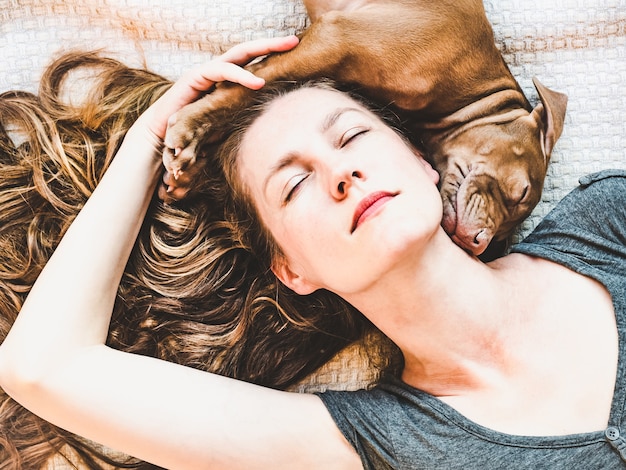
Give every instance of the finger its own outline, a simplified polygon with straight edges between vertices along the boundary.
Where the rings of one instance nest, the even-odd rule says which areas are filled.
[[[238,44],[220,56],[192,70],[183,76],[175,86],[182,88],[188,86],[199,92],[206,91],[217,82],[230,81],[256,89],[261,87],[264,82],[250,72],[239,67],[254,59],[272,52],[286,51],[296,46],[299,41],[295,35],[286,37],[259,39]]]
[[[230,62],[240,65],[244,65],[256,58],[274,52],[283,52],[294,48],[299,42],[298,36],[293,35],[289,36],[274,38],[265,38],[241,43],[233,47],[219,57],[219,60]]]
[[[197,69],[192,74],[188,75],[181,85],[190,87],[194,90],[201,92],[205,91],[217,82],[227,81],[240,84],[249,88],[257,89],[263,86],[265,82],[262,78],[256,76],[251,72],[242,68],[238,65],[228,62],[212,61]]]
[[[160,97],[157,101],[145,114],[144,119],[153,118],[160,122],[151,129],[162,139],[167,123],[167,119],[186,105],[196,100],[204,92],[211,88],[215,83],[223,81],[230,81],[255,90],[260,88],[265,84],[264,80],[232,63],[213,60],[188,72]]]
[[[286,51],[296,46],[299,40],[295,35],[286,37],[262,39],[242,43],[232,48],[221,56],[188,72],[180,79],[151,107],[143,118],[149,122],[152,121],[151,130],[156,136],[162,139],[165,131],[167,118],[186,105],[197,99],[204,92],[208,90],[216,83],[222,81],[230,81],[255,90],[261,88],[265,81],[236,64],[244,64],[255,58],[273,52]],[[160,120],[159,116],[165,116],[164,120]],[[153,122],[154,118],[159,122]]]
[[[216,83],[226,81],[237,83],[243,86],[256,90],[260,88],[265,84],[265,80],[242,68],[234,63],[226,62],[219,60],[214,60],[200,66],[188,72],[167,91],[161,99],[162,112],[171,115],[179,109],[198,98],[201,94],[209,89]],[[252,54],[260,49],[246,49]]]

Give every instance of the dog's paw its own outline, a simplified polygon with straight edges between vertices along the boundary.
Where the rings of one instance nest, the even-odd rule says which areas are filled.
[[[211,120],[206,105],[202,99],[185,107],[169,118],[164,141],[164,147],[162,157],[163,164],[166,171],[163,182],[164,187],[159,190],[159,198],[166,202],[172,202],[186,198],[193,190],[197,177],[204,164],[204,158],[199,158],[199,142],[206,139],[212,128]]]
[[[184,172],[194,165],[197,159],[197,148],[200,130],[191,116],[187,116],[184,109],[169,118],[168,124],[164,140],[163,163],[167,171],[173,176],[174,180],[178,180]]]
[[[164,140],[163,163],[167,173],[166,189],[167,199],[179,200],[186,197],[194,188],[199,171],[205,164],[203,155],[209,146],[217,144],[223,140],[227,131],[225,124],[232,114],[231,110],[235,107],[244,105],[250,91],[243,87],[223,82],[214,90],[200,99],[184,107],[169,118]]]

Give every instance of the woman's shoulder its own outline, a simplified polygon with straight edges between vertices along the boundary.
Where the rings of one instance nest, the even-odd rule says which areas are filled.
[[[599,206],[606,211],[606,202],[626,201],[626,170],[620,169],[608,169],[582,176],[579,180],[579,184],[578,191],[574,190],[571,195],[579,194],[586,199],[589,206],[593,208]],[[614,209],[620,209],[622,214],[624,213],[624,205],[616,207]]]
[[[568,213],[574,218],[568,220],[580,223],[588,220],[592,222],[600,220],[604,217],[614,215],[618,217],[623,216],[626,211],[624,204],[618,204],[619,201],[626,202],[626,170],[618,169],[608,169],[582,176],[579,180],[579,186],[574,189],[564,198],[558,204],[547,216],[545,220],[551,220]]]
[[[592,243],[599,239],[611,240],[622,245],[626,244],[626,170],[612,169],[593,173],[579,178],[579,186],[570,192],[555,208],[546,218],[546,225],[562,227],[565,233],[572,233]],[[589,240],[583,235],[592,233],[597,238]]]
[[[603,170],[583,176],[579,180],[579,184],[584,187],[589,186],[597,182],[604,181],[609,181],[613,183],[619,183],[626,184],[623,180],[626,176],[626,170],[620,169],[614,168],[616,169],[607,169]]]
[[[626,260],[626,170],[603,170],[581,177],[578,186],[559,202],[553,210],[544,218],[527,238],[512,248],[512,252],[519,252],[551,259],[585,274],[591,274],[587,270],[594,267],[610,273],[623,275],[623,264]]]

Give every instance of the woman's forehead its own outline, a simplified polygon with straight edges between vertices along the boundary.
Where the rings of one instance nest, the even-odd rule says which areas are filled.
[[[250,181],[268,172],[274,166],[276,161],[288,154],[301,151],[303,146],[306,147],[309,140],[319,138],[324,124],[336,110],[348,107],[363,109],[356,101],[344,93],[328,89],[309,87],[296,90],[274,100],[249,128],[244,135],[239,154],[240,168],[244,176],[244,180]]]
[[[301,115],[303,118],[307,116],[311,118],[318,114],[322,116],[331,109],[340,106],[344,106],[348,103],[355,106],[361,107],[356,101],[345,93],[335,90],[316,87],[305,87],[282,96],[272,103],[265,114],[270,114],[272,111],[277,112],[285,112],[292,116]]]
[[[325,127],[324,122],[340,109],[347,108],[360,111],[365,115],[373,117],[371,112],[359,102],[344,92],[316,87],[307,87],[293,91],[274,100],[256,120],[246,133],[244,140],[258,141],[261,133],[264,137],[273,136],[273,140],[289,141],[291,135],[306,132],[317,132]]]

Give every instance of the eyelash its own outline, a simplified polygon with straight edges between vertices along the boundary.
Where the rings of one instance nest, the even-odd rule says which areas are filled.
[[[356,138],[366,133],[371,129],[362,127],[358,127],[347,130],[347,132],[343,134],[338,148],[343,148],[351,142]]]
[[[339,143],[339,148],[343,148],[350,144],[354,139],[367,133],[371,129],[367,128],[352,128],[342,135],[341,139]],[[307,173],[289,190],[283,201],[283,204],[286,204],[291,201],[296,192],[302,183],[308,178],[309,174]]]
[[[305,175],[300,179],[298,181],[289,191],[285,197],[283,201],[284,204],[288,203],[293,197],[295,193],[299,187],[301,183],[303,183],[306,178],[308,178],[309,174],[308,173]]]

